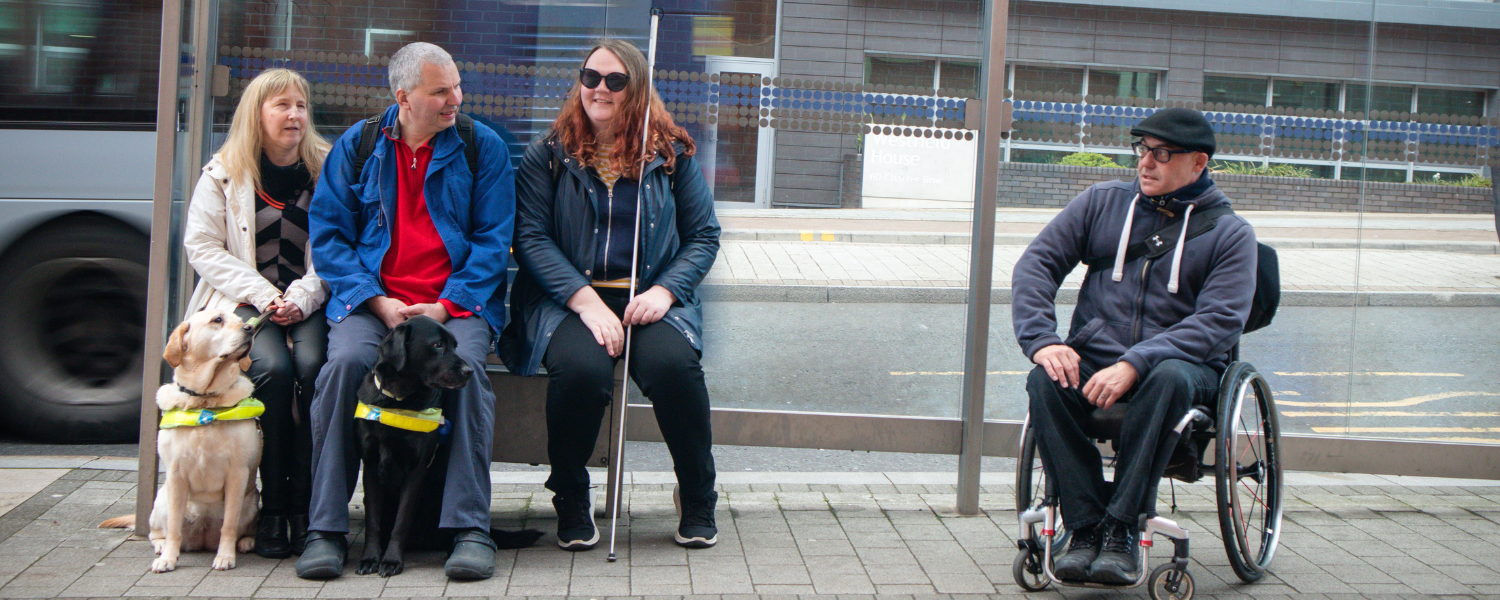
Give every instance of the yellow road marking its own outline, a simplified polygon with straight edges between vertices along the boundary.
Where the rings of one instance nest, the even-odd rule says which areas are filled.
[[[1353,375],[1368,376],[1411,377],[1465,377],[1460,373],[1433,373],[1411,372],[1354,372]],[[1302,376],[1325,377],[1345,377],[1350,376],[1352,372],[1273,372],[1278,376]]]
[[[836,237],[834,233],[830,231],[817,232],[804,230],[800,232],[800,240],[810,242],[815,240],[815,239],[826,242],[832,242],[836,240]]]
[[[835,241],[835,235],[830,232],[824,232],[821,237],[822,241],[829,242]]]
[[[1500,393],[1486,392],[1456,391],[1415,397],[1399,400],[1384,402],[1317,402],[1277,401],[1278,405],[1288,406],[1334,408],[1342,407],[1381,408],[1406,407],[1433,401],[1465,396],[1500,396]]]
[[[1275,391],[1274,394],[1276,396],[1301,396],[1302,394],[1298,392],[1289,390],[1282,391]]]
[[[809,231],[801,231],[800,236],[802,241],[814,241],[814,236],[813,232]]]
[[[1322,411],[1280,411],[1280,415],[1286,417],[1500,417],[1500,412],[1423,412],[1401,411],[1364,411],[1348,412]]]

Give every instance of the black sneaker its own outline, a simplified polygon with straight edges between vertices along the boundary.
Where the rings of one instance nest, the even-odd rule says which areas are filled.
[[[1067,551],[1063,556],[1055,560],[1053,572],[1060,579],[1072,581],[1088,581],[1090,567],[1099,554],[1102,527],[1096,523],[1072,532]]]
[[[571,551],[580,551],[592,549],[599,542],[600,536],[594,521],[594,492],[589,488],[583,495],[576,497],[554,496],[553,504],[558,516],[557,534],[559,547]]]
[[[1139,575],[1139,563],[1136,552],[1137,531],[1134,525],[1110,517],[1100,526],[1103,530],[1099,555],[1090,566],[1089,579],[1094,582],[1099,583],[1122,585],[1135,583]]]
[[[679,526],[674,538],[677,544],[686,548],[706,548],[714,546],[717,542],[717,531],[714,514],[718,496],[717,491],[710,491],[708,496],[699,502],[683,502],[675,489],[674,491],[674,501],[677,505],[680,516]]]

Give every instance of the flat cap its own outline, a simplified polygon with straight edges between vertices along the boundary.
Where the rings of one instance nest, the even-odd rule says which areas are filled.
[[[1150,136],[1184,149],[1206,152],[1210,157],[1215,153],[1216,143],[1215,134],[1208,120],[1198,111],[1186,108],[1174,107],[1157,111],[1130,130],[1132,136]]]

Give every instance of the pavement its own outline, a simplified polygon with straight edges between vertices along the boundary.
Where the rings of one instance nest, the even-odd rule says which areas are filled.
[[[123,530],[96,529],[102,519],[134,512],[135,460],[82,457],[0,457],[0,489],[21,500],[0,509],[0,598],[148,597],[319,598],[545,596],[743,600],[891,598],[895,599],[1146,598],[1145,588],[1108,592],[1071,588],[1024,594],[1010,576],[1017,527],[1010,473],[992,472],[982,475],[981,516],[956,516],[953,473],[720,473],[717,547],[686,551],[669,540],[675,524],[670,472],[630,472],[615,564],[606,562],[606,546],[584,553],[565,552],[553,545],[555,518],[539,472],[492,472],[492,511],[497,527],[533,527],[549,533],[536,547],[499,552],[495,578],[478,582],[448,582],[442,573],[442,553],[411,553],[404,573],[391,578],[347,574],[328,582],[299,580],[293,562],[241,555],[235,570],[212,572],[209,552],[186,553],[173,573],[150,574],[151,545]],[[1212,480],[1176,487],[1176,520],[1190,531],[1195,598],[1255,599],[1500,598],[1500,482],[1363,475],[1289,473],[1282,541],[1268,574],[1258,584],[1240,584],[1228,564],[1219,535]],[[350,503],[356,534],[363,528],[361,497]],[[1159,544],[1151,564],[1159,564],[1169,544]],[[1171,490],[1162,489],[1161,504],[1165,513]],[[362,546],[355,535],[352,555]]]
[[[968,284],[972,212],[953,209],[765,209],[725,208],[717,211],[723,229],[721,254],[706,279],[705,296],[712,300],[738,300],[880,302],[965,302]],[[1279,251],[1284,306],[1347,306],[1355,303],[1390,306],[1500,306],[1500,250],[1493,215],[1317,213],[1313,212],[1241,211],[1261,240]],[[1001,209],[997,213],[994,273],[995,302],[1008,302],[1011,270],[1029,242],[1057,212],[1053,209]],[[1082,268],[1065,281],[1063,299],[1082,282]]]

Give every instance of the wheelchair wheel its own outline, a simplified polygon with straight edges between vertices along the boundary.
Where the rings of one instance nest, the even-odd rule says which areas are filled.
[[[1282,474],[1277,415],[1268,383],[1248,362],[1234,362],[1226,371],[1220,390],[1218,412],[1215,471],[1220,525],[1229,561],[1237,576],[1248,584],[1261,578],[1272,559],[1278,543],[1283,509]]]
[[[1048,497],[1049,492],[1046,474],[1043,468],[1035,438],[1035,431],[1028,423],[1023,432],[1023,439],[1016,467],[1015,482],[1016,510],[1018,514],[1042,504]],[[1059,556],[1064,552],[1069,540],[1069,532],[1062,521],[1060,511],[1052,546],[1053,556]],[[1034,528],[1030,533],[1039,561],[1042,555],[1041,536]]]
[[[1050,582],[1041,564],[1042,558],[1038,551],[1026,550],[1020,550],[1013,562],[1013,576],[1017,584],[1026,591],[1030,592],[1039,591],[1049,586]]]
[[[1173,563],[1165,563],[1155,568],[1149,576],[1147,582],[1149,595],[1154,600],[1190,600],[1194,592],[1194,583],[1191,574],[1182,569],[1177,569]]]

